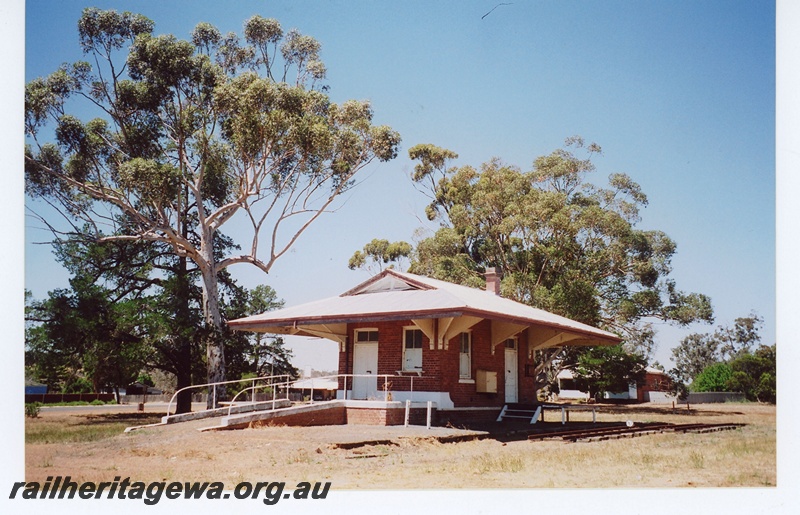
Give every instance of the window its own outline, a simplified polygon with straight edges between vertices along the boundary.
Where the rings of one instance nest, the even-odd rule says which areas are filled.
[[[378,342],[379,338],[378,331],[370,329],[368,330],[356,330],[356,343],[365,343]]]
[[[505,341],[505,348],[508,349],[516,349],[517,345],[517,339],[515,338],[510,338]]]
[[[403,370],[412,371],[417,371],[422,369],[422,331],[418,329],[405,329],[404,334]]]
[[[459,360],[459,377],[467,379],[471,378],[471,333],[466,333],[461,333]]]

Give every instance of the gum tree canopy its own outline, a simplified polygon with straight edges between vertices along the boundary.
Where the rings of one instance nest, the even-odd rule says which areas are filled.
[[[676,245],[663,231],[639,229],[640,209],[647,205],[647,197],[629,176],[618,173],[610,175],[607,188],[593,185],[585,178],[596,169],[592,159],[602,151],[596,144],[587,144],[579,137],[568,138],[564,147],[537,158],[528,172],[494,158],[477,169],[471,166],[448,168],[448,161],[458,157],[454,152],[427,143],[409,148],[410,157],[418,162],[411,179],[432,200],[425,210],[428,218],[441,224],[434,234],[418,242],[409,272],[482,288],[484,267],[495,267],[503,272],[501,287],[503,296],[623,335],[627,349],[651,357],[654,333],[650,319],[684,325],[697,321],[713,321],[713,311],[707,295],[681,292],[670,275]],[[542,364],[558,358],[563,365],[574,365],[575,356],[566,356],[567,350],[544,357]]]
[[[25,129],[28,140],[25,151],[27,193],[56,207],[79,231],[97,241],[126,240],[166,243],[171,251],[194,262],[202,276],[204,318],[210,334],[206,343],[209,381],[225,380],[225,359],[220,337],[225,327],[218,300],[218,273],[234,263],[250,263],[267,273],[310,224],[331,206],[340,194],[353,186],[356,172],[375,160],[385,161],[396,157],[400,136],[389,127],[373,125],[370,104],[358,101],[331,103],[321,83],[326,76],[318,41],[293,30],[285,33],[276,20],[253,16],[244,23],[244,42],[235,33],[223,34],[207,22],[198,24],[188,42],[171,35],[153,35],[154,22],[141,15],[85,8],[78,24],[79,41],[87,61],[66,64],[47,77],[37,78],[26,85]],[[252,239],[220,256],[215,253],[215,234],[235,217],[251,227]]]

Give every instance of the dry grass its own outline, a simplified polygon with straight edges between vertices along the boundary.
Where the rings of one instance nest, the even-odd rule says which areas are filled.
[[[334,489],[480,488],[641,487],[743,487],[776,486],[776,407],[751,404],[694,405],[691,412],[650,406],[627,408],[602,407],[598,421],[747,423],[742,429],[703,434],[658,434],[639,438],[568,444],[554,441],[515,441],[504,443],[491,439],[445,444],[423,437],[436,431],[356,426],[307,427],[270,427],[224,432],[199,432],[195,429],[210,425],[206,420],[121,434],[121,427],[149,422],[46,413],[39,418],[26,420],[26,475],[28,480],[44,480],[46,476],[69,475],[78,480],[107,481],[121,475],[137,480],[223,481],[230,488],[240,481],[331,481]],[[380,444],[348,450],[333,447],[336,442],[392,439],[396,445]],[[591,414],[575,412],[571,420],[590,420]]]

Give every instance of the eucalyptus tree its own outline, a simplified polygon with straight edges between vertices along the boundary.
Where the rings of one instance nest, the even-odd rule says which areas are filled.
[[[640,211],[649,201],[639,185],[626,174],[610,174],[607,187],[598,187],[586,179],[595,169],[593,159],[602,152],[599,146],[575,137],[567,139],[565,146],[535,160],[529,172],[494,158],[480,167],[448,165],[458,154],[429,144],[412,147],[408,154],[418,162],[412,178],[431,200],[425,211],[430,220],[440,223],[433,235],[418,242],[409,271],[476,287],[483,286],[482,272],[487,266],[502,270],[501,292],[507,297],[624,335],[627,348],[651,357],[655,332],[650,321],[656,320],[684,325],[697,321],[713,321],[713,311],[707,295],[681,292],[671,277],[671,260],[678,246],[663,231],[639,229]],[[566,350],[544,353],[539,361],[544,366],[555,358],[569,366],[577,363],[577,353]]]
[[[359,268],[372,272],[379,272],[383,270],[384,266],[393,267],[396,265],[401,266],[404,260],[410,257],[413,249],[411,245],[404,241],[390,242],[385,239],[374,239],[363,246],[363,249],[355,252],[348,262],[348,267],[352,270]]]
[[[97,241],[124,240],[164,244],[174,254],[195,263],[201,278],[209,382],[225,380],[225,358],[222,343],[224,323],[219,303],[219,273],[235,263],[250,263],[266,273],[287,252],[306,229],[335,203],[340,195],[355,185],[357,172],[370,163],[395,158],[400,136],[388,126],[372,124],[373,112],[368,102],[350,100],[337,105],[327,97],[320,42],[295,30],[284,32],[278,21],[254,15],[244,23],[244,42],[234,33],[223,34],[209,23],[199,23],[186,41],[171,35],[153,35],[154,23],[142,15],[85,8],[78,24],[79,41],[87,60],[64,65],[50,75],[26,84],[25,129],[28,140],[25,155],[27,193],[57,207],[66,218],[88,226]],[[251,230],[241,252],[215,253],[215,239],[223,226],[237,218]],[[83,121],[78,115],[99,116]]]
[[[670,371],[677,382],[688,383],[698,376],[704,369],[716,363],[724,362],[728,363],[743,355],[748,355],[753,347],[759,344],[761,340],[760,330],[763,324],[763,318],[752,311],[748,316],[735,318],[733,326],[725,326],[721,325],[712,333],[692,333],[683,338],[677,346],[672,349],[671,354],[676,366]]]

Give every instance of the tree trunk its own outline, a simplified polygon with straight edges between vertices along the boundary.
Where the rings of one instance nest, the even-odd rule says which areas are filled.
[[[191,342],[187,341],[186,338],[181,338],[179,343],[180,347],[178,351],[178,357],[179,361],[176,376],[177,383],[176,390],[192,385],[191,374]],[[188,390],[178,393],[176,404],[176,414],[187,413],[191,412],[191,406],[192,390]]]
[[[206,328],[205,340],[207,363],[207,383],[222,382],[226,380],[226,372],[224,350],[224,327],[219,304],[219,298],[218,283],[213,252],[213,235],[207,235],[201,245],[201,251],[206,263],[198,263],[203,279],[203,305]],[[219,407],[219,402],[226,399],[226,386],[217,386],[209,389],[207,404],[208,409]]]
[[[226,380],[226,373],[224,352],[223,335],[221,328],[210,326],[205,337],[206,341],[207,363],[207,383],[214,383],[222,382]],[[220,402],[227,398],[225,385],[218,386],[209,388],[208,393],[207,407],[210,409],[218,407]]]
[[[177,287],[176,296],[178,300],[176,316],[177,326],[181,329],[177,340],[176,365],[176,390],[192,385],[192,339],[187,336],[186,330],[191,324],[189,301],[190,297],[187,258],[181,257],[176,271]],[[192,390],[187,390],[178,394],[177,399],[176,414],[191,413],[191,406]]]

